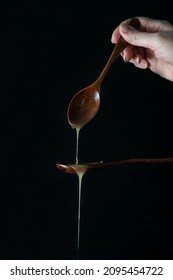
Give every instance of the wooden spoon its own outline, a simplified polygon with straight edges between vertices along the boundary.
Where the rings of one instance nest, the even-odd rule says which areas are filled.
[[[56,163],[57,168],[61,171],[67,173],[71,174],[86,173],[98,170],[107,168],[111,168],[123,165],[132,164],[168,164],[173,163],[173,157],[168,157],[164,158],[138,158],[121,160],[110,162],[102,162],[104,161],[96,162],[91,162],[80,164],[66,164]]]
[[[97,78],[95,82],[76,93],[71,100],[68,107],[67,114],[68,121],[70,124],[72,128],[81,128],[84,126],[93,119],[97,112],[99,108],[100,104],[100,90],[101,84],[106,74],[110,67],[115,61],[123,50],[127,45],[128,43],[121,37],[120,37],[112,52],[108,61],[98,78]],[[128,25],[130,25],[136,28],[139,26],[139,20],[136,18],[132,18]]]

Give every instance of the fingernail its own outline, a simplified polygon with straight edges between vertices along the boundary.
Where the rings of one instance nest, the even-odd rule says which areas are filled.
[[[122,52],[122,56],[125,63],[127,62],[127,59],[125,54],[123,53]]]
[[[124,62],[127,63],[128,61],[126,55],[124,57]]]
[[[136,58],[136,63],[139,64],[140,62],[138,55]]]
[[[145,61],[141,61],[141,63],[139,64],[141,64],[143,68],[147,68],[148,67],[148,63]]]
[[[125,24],[121,27],[121,31],[124,33],[127,33],[134,28],[129,25]]]

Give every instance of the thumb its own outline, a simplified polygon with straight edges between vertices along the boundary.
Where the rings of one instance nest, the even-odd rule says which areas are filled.
[[[153,34],[151,33],[144,32],[140,31],[129,25],[125,24],[124,24],[120,26],[119,31],[122,37],[129,43],[136,46],[148,48],[152,48],[153,42]]]

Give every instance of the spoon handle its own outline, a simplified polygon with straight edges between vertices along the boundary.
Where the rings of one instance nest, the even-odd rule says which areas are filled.
[[[109,59],[106,64],[101,73],[97,79],[94,83],[96,85],[100,88],[101,83],[106,74],[110,67],[115,61],[123,50],[127,45],[128,43],[124,40],[122,36],[121,35],[111,54]],[[128,24],[138,29],[140,21],[136,18],[132,18],[130,22]]]
[[[111,162],[93,162],[82,164],[80,168],[86,172],[84,173],[89,173],[98,170],[108,168],[119,167],[117,166],[132,164],[173,164],[173,157],[168,157],[164,158],[133,158],[131,159],[119,160]],[[76,171],[74,167],[79,165],[72,164],[64,165],[60,163],[56,163],[57,168],[61,171],[65,172],[66,173],[76,174]]]

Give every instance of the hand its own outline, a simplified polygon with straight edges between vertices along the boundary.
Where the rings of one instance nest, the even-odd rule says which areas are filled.
[[[173,81],[173,25],[167,21],[162,20],[158,20],[145,17],[135,17],[140,20],[140,25],[138,30],[128,24],[130,18],[120,23],[113,32],[112,35],[111,41],[116,44],[120,36],[120,35],[129,43],[127,47],[123,50],[122,54],[121,54],[125,62],[129,62],[133,63],[137,67],[143,69],[149,68],[150,70],[171,81]]]

